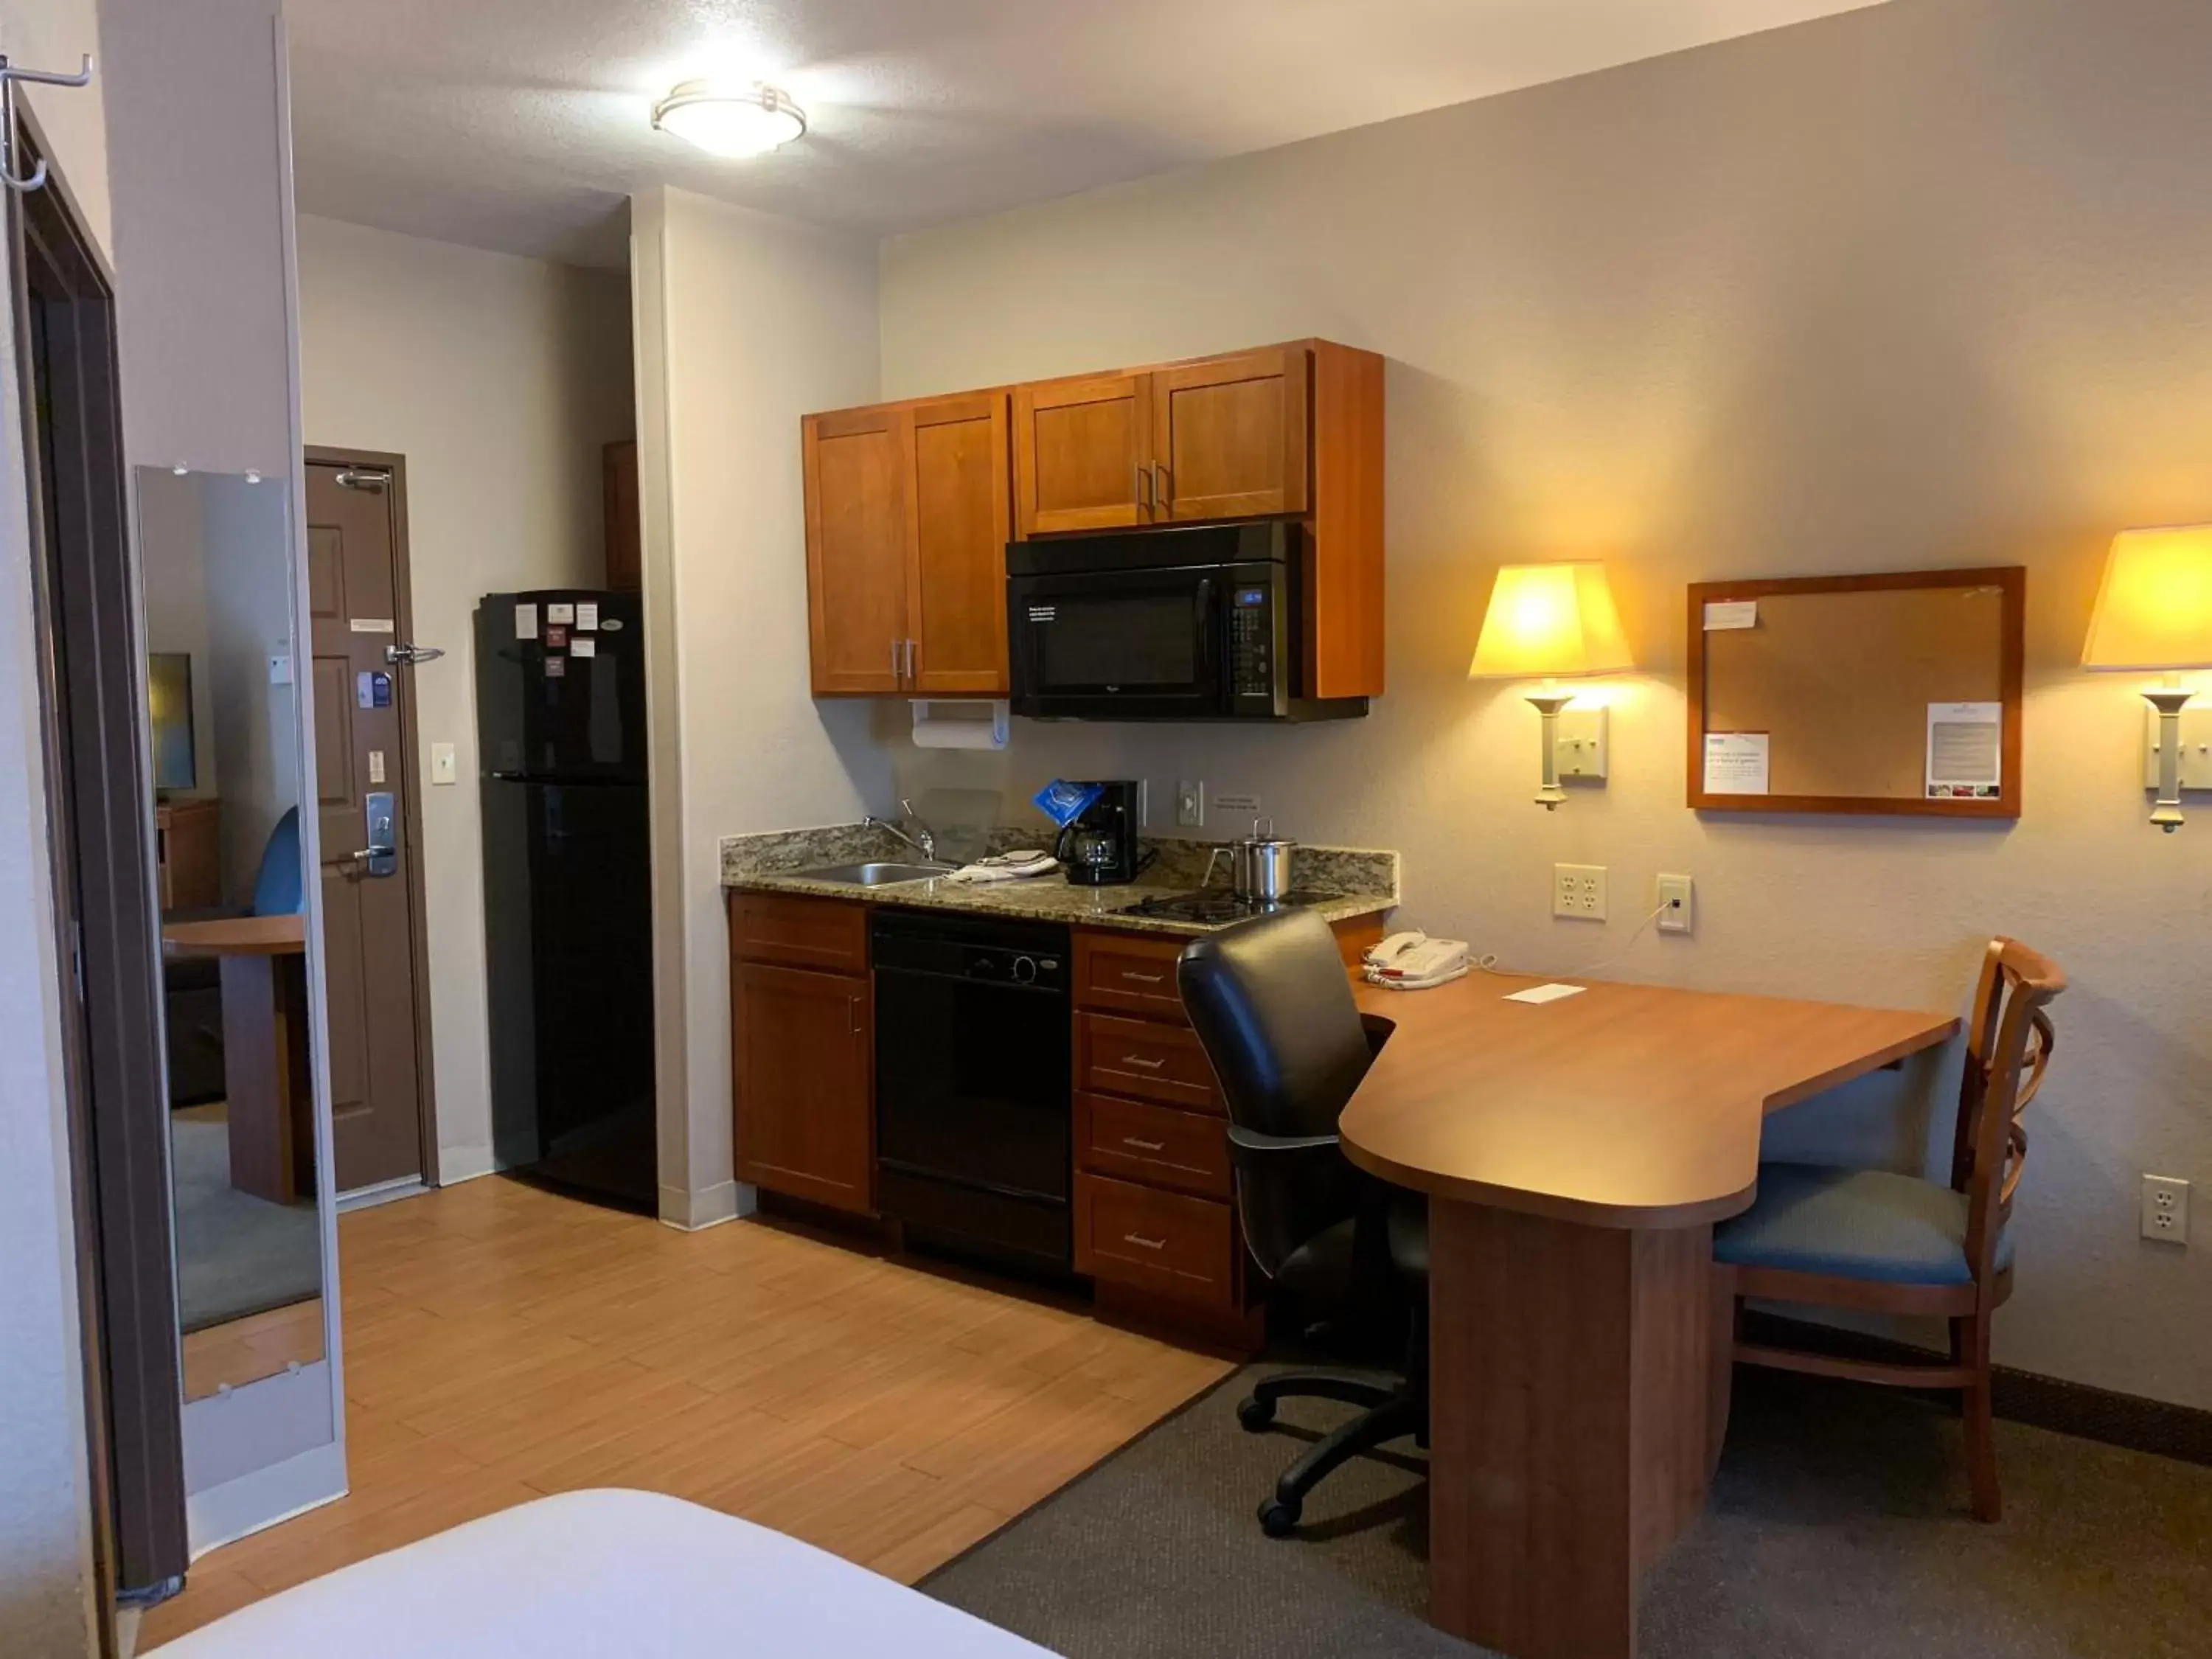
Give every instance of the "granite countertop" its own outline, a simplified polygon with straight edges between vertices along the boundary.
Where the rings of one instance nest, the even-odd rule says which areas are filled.
[[[1215,931],[1220,925],[1123,914],[1148,899],[1199,890],[1215,842],[1167,837],[1143,843],[1157,853],[1153,864],[1133,884],[1104,888],[1072,884],[1058,874],[1023,881],[971,884],[937,878],[869,887],[808,878],[805,871],[875,860],[917,860],[918,854],[881,828],[844,826],[723,838],[720,844],[723,885],[727,889],[827,896],[903,908],[946,910],[1182,935]],[[1398,903],[1399,857],[1396,853],[1300,846],[1294,858],[1295,887],[1329,896],[1309,907],[1329,923],[1388,910]],[[997,830],[992,837],[992,853],[1050,844],[1051,831],[1042,826],[1033,830]]]

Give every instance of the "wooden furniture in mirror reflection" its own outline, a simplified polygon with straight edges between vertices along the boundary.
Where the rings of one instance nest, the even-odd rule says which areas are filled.
[[[161,803],[155,808],[157,874],[160,907],[164,911],[214,908],[222,902],[220,858],[220,802],[216,797],[181,798]]]
[[[1699,1510],[1725,1418],[1729,1329],[1711,1259],[1712,1224],[1752,1202],[1763,1115],[1947,1039],[1959,1024],[1951,1016],[1591,981],[1578,995],[1536,1006],[1504,1000],[1535,980],[1482,974],[1419,994],[1361,988],[1361,1008],[1395,1029],[1340,1121],[1342,1146],[1355,1164],[1430,1197],[1431,1382],[1430,1618],[1443,1630],[1520,1659],[1631,1659],[1640,1579]]]
[[[2006,1234],[2027,1149],[2022,1116],[2040,1086],[2056,1042],[2046,1006],[2067,988],[2057,964],[2017,941],[1998,937],[1987,947],[1970,1018],[1948,1188],[1886,1171],[1768,1166],[1753,1210],[1718,1231],[1715,1246],[1737,1312],[1745,1297],[1948,1321],[1951,1340],[1948,1363],[1878,1363],[1735,1340],[1734,1359],[1745,1363],[1900,1387],[1958,1390],[1963,1397],[1966,1458],[1974,1515],[1992,1522],[2001,1516],[1991,1401],[1991,1317],[2013,1291],[2012,1250]]]
[[[226,1107],[232,1186],[277,1204],[315,1194],[313,1086],[306,987],[304,918],[297,913],[164,924],[162,934],[164,954],[219,958],[223,1020]]]

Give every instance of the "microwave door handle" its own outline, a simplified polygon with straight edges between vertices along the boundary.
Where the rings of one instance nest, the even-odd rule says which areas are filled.
[[[1221,699],[1223,714],[1229,711],[1227,688],[1223,683],[1218,660],[1227,624],[1215,599],[1215,582],[1209,577],[1200,579],[1196,586],[1198,613],[1200,619],[1200,681],[1207,696]]]

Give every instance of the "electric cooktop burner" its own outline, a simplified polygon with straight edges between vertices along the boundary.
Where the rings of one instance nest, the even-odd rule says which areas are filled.
[[[1127,915],[1215,925],[1227,924],[1323,902],[1334,896],[1313,890],[1292,889],[1284,898],[1274,901],[1240,898],[1225,890],[1204,890],[1165,896],[1144,901],[1120,913]]]

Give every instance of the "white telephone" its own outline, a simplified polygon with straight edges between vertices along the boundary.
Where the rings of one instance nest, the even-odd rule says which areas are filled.
[[[1469,972],[1469,948],[1466,941],[1431,938],[1416,930],[1390,935],[1364,954],[1364,976],[1368,981],[1391,988],[1410,990],[1431,988],[1463,977]]]

